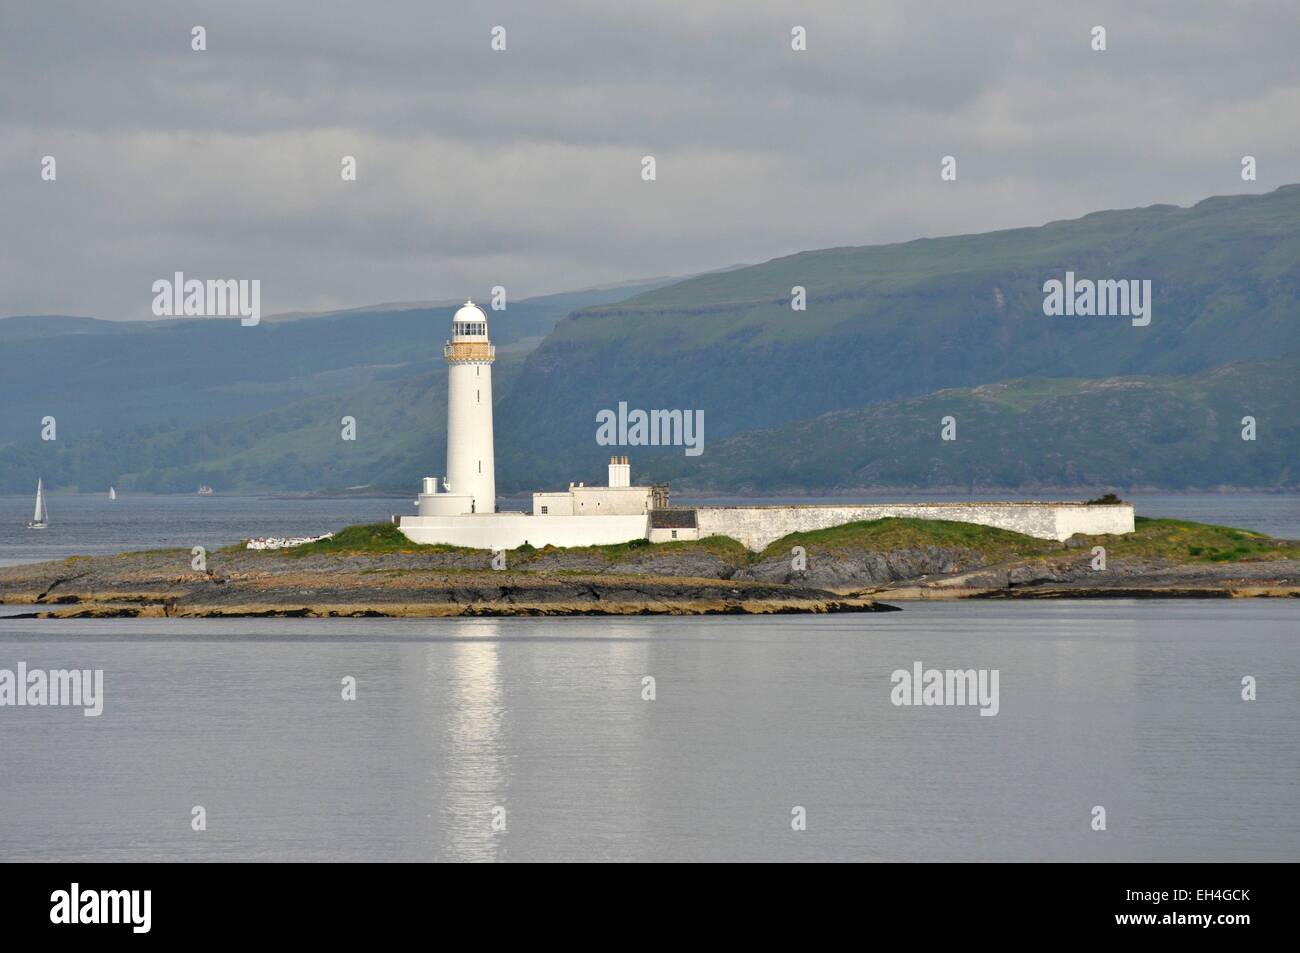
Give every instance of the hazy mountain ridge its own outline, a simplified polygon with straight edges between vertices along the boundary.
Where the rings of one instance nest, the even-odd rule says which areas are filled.
[[[60,440],[96,438],[148,428],[159,432],[258,415],[300,401],[428,371],[441,361],[441,347],[449,330],[449,310],[409,309],[384,312],[357,310],[246,327],[227,319],[174,319],[144,322],[116,322],[69,316],[29,316],[0,319],[4,374],[0,378],[0,444],[36,445],[42,417],[55,416]],[[531,349],[561,318],[576,308],[626,295],[629,289],[623,286],[511,301],[505,311],[490,312],[494,341],[503,355]],[[10,486],[10,476],[0,458],[0,486]],[[633,292],[653,285],[654,281],[632,285]]]
[[[696,460],[629,446],[638,474],[715,489],[814,492],[869,486],[1294,486],[1296,373],[1224,369],[1236,389],[1229,401],[1209,367],[1300,354],[1300,185],[1263,195],[1209,199],[1189,209],[1166,206],[1102,213],[1033,228],[869,247],[828,249],[693,277],[666,287],[629,286],[519,301],[490,317],[499,359],[495,378],[498,487],[504,493],[600,479],[610,449],[595,444],[595,413],[626,401],[630,407],[705,410],[705,456]],[[443,310],[352,311],[248,327],[214,319],[119,324],[82,318],[0,320],[6,370],[1,397],[0,492],[29,492],[39,474],[58,487],[188,490],[202,481],[223,489],[306,490],[361,485],[402,489],[444,468],[445,372],[440,351],[450,317]],[[1068,270],[1088,278],[1151,278],[1155,297],[1152,325],[1134,328],[1126,318],[1049,318],[1042,313],[1042,282]],[[1153,423],[1142,430],[1116,420],[1130,455],[1109,453],[1102,430],[1082,428],[1075,443],[1052,444],[1028,432],[979,435],[984,424],[1013,426],[998,407],[1019,401],[1070,433],[1070,411],[1101,422],[1135,409],[1100,399],[1116,389],[1140,396],[1136,415]],[[1249,458],[1211,453],[1247,404],[1259,407],[1260,437]],[[959,419],[959,444],[935,456],[939,409],[947,405]],[[831,433],[859,441],[852,466],[826,453]],[[45,414],[58,417],[59,441],[45,444],[35,437]],[[788,297],[794,283],[808,288],[808,312],[791,312]],[[338,439],[343,415],[358,418],[358,441]],[[997,447],[996,459],[982,457],[976,446]],[[1015,429],[1038,418],[1020,414]]]

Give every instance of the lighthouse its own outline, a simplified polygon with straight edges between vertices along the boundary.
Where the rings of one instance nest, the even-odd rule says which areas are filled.
[[[448,402],[446,480],[444,506],[438,508],[447,513],[446,505],[460,503],[460,513],[493,513],[496,509],[492,390],[492,368],[496,351],[490,342],[486,314],[468,299],[453,317],[451,335],[444,348],[444,356],[448,366]]]
[[[417,515],[393,517],[401,532],[415,543],[452,545],[478,549],[504,550],[526,545],[582,546],[616,544],[649,537],[651,510],[667,505],[666,488],[632,486],[628,457],[620,456],[610,458],[608,487],[571,483],[567,491],[534,493],[532,511],[497,512],[491,370],[495,357],[485,313],[470,300],[455,312],[443,353],[448,366],[447,439],[446,476],[425,478],[416,501]],[[664,529],[663,539],[686,539],[695,524]]]

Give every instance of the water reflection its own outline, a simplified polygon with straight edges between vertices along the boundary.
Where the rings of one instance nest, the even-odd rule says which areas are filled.
[[[486,861],[502,859],[509,827],[505,735],[507,711],[503,699],[499,630],[496,621],[469,622],[456,635],[473,637],[440,644],[432,643],[424,647],[424,664],[431,684],[444,688],[446,695],[444,762],[438,773],[443,781],[441,812],[445,859]],[[506,831],[494,830],[494,820],[498,827],[504,819]]]

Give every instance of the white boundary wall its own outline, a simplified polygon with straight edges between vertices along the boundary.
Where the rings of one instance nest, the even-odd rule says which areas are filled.
[[[752,551],[759,551],[787,534],[829,528],[853,522],[891,517],[905,517],[973,523],[1005,529],[1035,537],[1062,541],[1077,533],[1096,535],[1130,533],[1135,528],[1132,504],[1105,505],[1025,502],[985,503],[962,503],[697,507],[697,529],[679,529],[679,540],[719,535],[734,537]],[[480,549],[512,549],[526,542],[537,547],[548,545],[563,547],[614,544],[640,538],[665,541],[671,536],[667,530],[650,531],[648,515],[531,515],[520,512],[437,516],[402,516],[399,529],[415,543],[454,545]]]
[[[403,516],[398,528],[415,543],[453,545],[471,548],[496,550],[516,548],[526,542],[535,547],[550,545],[562,547],[615,544],[648,537],[648,515],[600,516],[545,515],[538,516],[522,513],[494,513],[445,516]]]
[[[735,538],[751,550],[759,551],[787,534],[833,527],[853,522],[891,517],[905,517],[974,523],[1013,531],[1035,537],[1063,541],[1076,533],[1097,534],[1121,534],[1134,532],[1134,512],[1131,504],[1103,505],[1025,502],[987,503],[972,502],[917,504],[756,506],[698,507],[696,513],[699,538],[721,534]]]

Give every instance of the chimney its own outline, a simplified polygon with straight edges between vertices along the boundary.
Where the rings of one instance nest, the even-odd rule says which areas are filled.
[[[608,485],[612,488],[630,486],[630,466],[627,456],[612,457],[609,466],[609,480]]]

